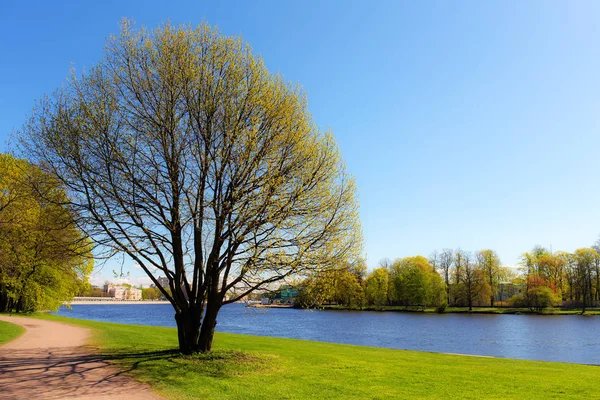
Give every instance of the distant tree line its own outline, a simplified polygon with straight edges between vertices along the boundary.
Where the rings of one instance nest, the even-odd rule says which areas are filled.
[[[600,240],[591,248],[581,248],[572,253],[562,252],[553,252],[538,246],[522,255],[519,269],[503,266],[495,250],[486,249],[475,252],[447,249],[436,251],[429,257],[419,256],[380,261],[379,266],[368,273],[364,260],[359,260],[331,270],[314,275],[298,284],[299,292],[297,304],[304,307],[318,307],[325,304],[335,304],[349,308],[361,308],[365,307],[379,309],[390,306],[398,306],[424,308],[435,307],[442,313],[447,306],[462,307],[487,306],[491,307],[504,306],[526,308],[539,311],[547,307],[564,306],[581,308],[584,313],[587,307],[600,305]]]
[[[600,240],[593,247],[576,249],[573,253],[559,252],[554,253],[542,247],[535,247],[532,251],[523,254],[521,263],[523,275],[520,279],[525,286],[524,295],[518,300],[530,307],[542,307],[547,303],[557,304],[561,303],[566,306],[581,307],[583,312],[589,307],[600,305]]]
[[[426,258],[421,256],[399,259],[388,265],[374,269],[371,273],[367,274],[367,267],[362,260],[314,276],[300,283],[299,290],[298,304],[302,306],[311,307],[334,303],[351,308],[357,308],[368,306],[379,308],[390,305],[430,307],[444,307],[446,290],[443,280]]]

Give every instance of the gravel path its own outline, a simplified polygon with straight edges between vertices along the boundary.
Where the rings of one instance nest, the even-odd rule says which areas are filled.
[[[61,323],[30,318],[2,315],[1,320],[24,326],[26,332],[15,340],[0,346],[0,399],[21,399],[26,400],[49,399],[161,399],[156,394],[152,393],[148,386],[136,381],[132,378],[123,374],[119,368],[105,361],[90,348],[85,346],[91,332],[87,329]]]

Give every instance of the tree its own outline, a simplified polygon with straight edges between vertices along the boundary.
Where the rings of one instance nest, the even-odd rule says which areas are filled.
[[[377,307],[377,308],[381,308],[388,303],[389,270],[387,268],[377,268],[368,276],[366,280],[365,295],[368,303]]]
[[[595,285],[595,294],[594,298],[596,303],[600,302],[600,239],[598,239],[592,247],[596,254],[594,261],[594,266],[595,272],[594,270],[596,280]]]
[[[355,267],[361,263],[347,263],[344,267],[318,272],[298,285],[300,294],[296,302],[303,307],[319,307],[326,303],[334,303],[342,305],[346,307],[361,307],[363,303],[364,297],[363,289],[356,274]]]
[[[71,209],[79,216],[79,224],[99,246],[114,252],[124,252],[138,264],[174,307],[181,352],[210,351],[218,314],[221,307],[278,281],[341,265],[346,259],[355,259],[360,252],[361,238],[354,180],[347,174],[332,134],[320,132],[310,118],[304,93],[297,87],[284,82],[280,76],[269,73],[262,62],[241,39],[224,36],[205,24],[195,28],[166,25],[154,30],[134,30],[126,20],[118,36],[109,38],[103,59],[88,73],[72,77],[65,87],[41,101],[22,133],[22,151],[37,164],[56,175],[68,189]],[[159,285],[156,276],[166,276],[170,290]],[[238,296],[224,300],[234,287]]]
[[[161,294],[159,290],[157,288],[153,287],[149,287],[147,288],[141,288],[142,292],[142,299],[145,300],[157,300],[160,298]]]
[[[501,262],[497,254],[492,250],[482,250],[477,253],[476,257],[478,266],[483,273],[490,290],[490,307],[494,307],[494,295],[499,283],[499,277]]]
[[[559,296],[549,287],[544,284],[533,284],[530,289],[526,294],[518,294],[509,299],[509,303],[514,307],[526,307],[539,312],[548,307],[556,306],[560,301]]]
[[[563,288],[564,266],[565,268],[566,261],[561,252],[553,254],[549,252],[543,254],[537,258],[536,263],[538,267],[538,274],[542,277],[557,290],[557,295],[562,298]]]
[[[458,300],[461,296],[460,289],[461,291],[461,278],[463,274],[464,263],[466,258],[468,258],[468,253],[458,248],[454,253],[454,258],[453,262],[454,270],[454,283],[452,286],[452,295],[455,306]]]
[[[461,259],[462,268],[460,270],[460,285],[458,289],[471,312],[474,302],[490,296],[491,289],[489,285],[486,281],[484,272],[472,259],[472,255],[466,252],[462,252]]]
[[[441,271],[445,283],[446,289],[447,304],[450,304],[450,275],[454,262],[454,251],[451,249],[445,249],[437,255],[437,259],[436,268]]]
[[[392,277],[394,284],[396,295],[396,300],[401,304],[406,306],[415,305],[426,307],[431,306],[439,307],[445,300],[445,288],[441,277],[424,256],[415,256],[396,260],[392,266]]]
[[[55,180],[24,160],[16,159],[7,154],[0,154],[0,312],[19,311],[34,311],[42,309],[56,310],[65,301],[71,300],[73,296],[83,289],[93,266],[89,243],[78,229],[69,210],[60,204],[66,200],[66,193]]]
[[[537,286],[532,288],[531,288],[528,294],[529,302],[529,307],[534,310],[538,311],[542,311],[544,308],[556,306],[560,302],[558,295],[552,291],[550,287],[546,286]]]
[[[593,302],[592,285],[593,285],[595,268],[595,261],[598,257],[598,255],[594,249],[590,248],[581,248],[576,250],[574,254],[575,262],[575,284],[582,298],[582,314],[586,312],[586,307]]]
[[[359,284],[362,286],[366,278],[367,274],[367,270],[368,268],[364,259],[363,258],[359,258],[352,262],[347,265],[349,272],[355,276]]]

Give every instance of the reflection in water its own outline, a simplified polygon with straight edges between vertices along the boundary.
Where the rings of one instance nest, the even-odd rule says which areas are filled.
[[[257,335],[293,338],[340,343],[425,351],[469,354],[513,358],[593,364],[600,364],[600,316],[477,315],[334,311],[319,311],[288,309],[262,309],[246,308],[241,303],[224,306],[219,315],[217,327],[218,331]],[[156,326],[175,326],[173,309],[168,304],[104,305],[73,305],[71,310],[60,308],[58,315],[84,319]]]

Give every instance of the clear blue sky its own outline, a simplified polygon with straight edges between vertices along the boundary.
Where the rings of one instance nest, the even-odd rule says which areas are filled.
[[[428,2],[272,1],[138,1],[56,2],[3,0],[0,9],[0,150],[5,150],[10,131],[20,127],[36,99],[62,84],[72,63],[79,69],[93,65],[100,58],[105,37],[117,31],[121,16],[151,27],[167,21],[196,24],[204,20],[230,35],[242,35],[265,60],[269,68],[302,85],[308,94],[310,108],[319,127],[334,130],[350,172],[357,178],[368,264],[374,267],[379,259],[431,253],[433,249],[460,247],[467,250],[496,249],[505,264],[516,265],[520,254],[538,244],[568,251],[593,244],[600,231],[600,3],[545,1],[515,2],[497,1]]]

